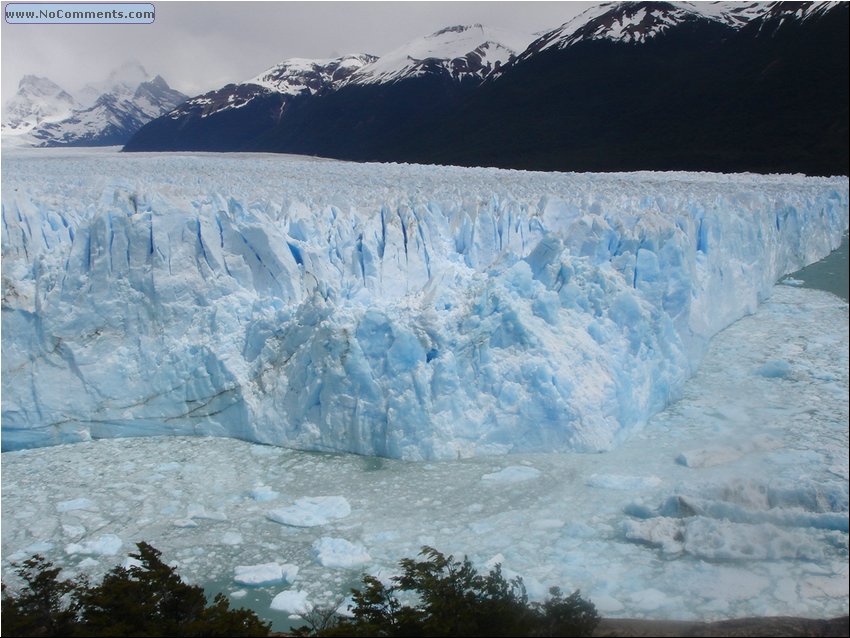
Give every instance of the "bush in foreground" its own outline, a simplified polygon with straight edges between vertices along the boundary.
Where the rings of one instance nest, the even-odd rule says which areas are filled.
[[[392,578],[390,586],[369,575],[363,577],[363,589],[352,591],[352,618],[342,618],[333,610],[315,610],[306,617],[308,625],[294,632],[297,636],[591,636],[600,619],[593,604],[580,597],[578,590],[565,598],[557,587],[550,590],[550,598],[542,603],[529,603],[521,578],[506,579],[498,565],[486,575],[479,574],[466,557],[461,562],[425,546],[420,554],[425,560],[402,559],[401,574]],[[230,609],[227,598],[219,593],[209,605],[201,587],[184,584],[173,568],[162,562],[160,551],[143,542],[138,544],[138,552],[130,555],[138,564],[127,568],[119,566],[108,572],[99,585],[91,587],[85,578],[76,583],[59,579],[60,570],[38,555],[26,561],[16,569],[25,586],[14,596],[3,585],[2,612],[2,632],[6,636],[268,636],[271,624],[260,620],[252,610]]]
[[[369,575],[363,577],[364,589],[352,591],[352,618],[344,619],[338,616],[329,622],[328,614],[318,614],[322,624],[302,627],[296,635],[343,636],[590,636],[599,622],[599,617],[593,604],[581,598],[578,590],[565,598],[557,587],[550,589],[550,598],[543,603],[529,603],[521,578],[506,580],[498,566],[486,575],[479,574],[467,558],[460,562],[429,547],[424,547],[421,553],[425,560],[404,559],[400,561],[401,575],[393,577],[389,586]],[[401,599],[417,601],[410,606]]]
[[[10,595],[4,584],[2,604],[2,631],[4,635],[33,636],[267,636],[270,630],[270,623],[264,623],[250,610],[230,609],[228,600],[220,593],[209,606],[202,588],[185,584],[173,569],[161,561],[161,553],[147,543],[137,543],[138,553],[129,555],[140,563],[127,569],[119,565],[105,575],[100,585],[92,586],[84,579],[77,583],[58,579],[59,570],[40,556],[34,556],[16,570],[25,585],[17,595]]]

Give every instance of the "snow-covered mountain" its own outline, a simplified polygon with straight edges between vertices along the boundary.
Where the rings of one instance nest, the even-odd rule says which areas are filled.
[[[42,124],[60,121],[70,116],[72,112],[80,106],[74,97],[48,78],[26,75],[20,81],[18,91],[3,107],[2,135],[24,135]]]
[[[3,134],[5,141],[14,140],[15,145],[44,146],[98,146],[123,144],[142,126],[151,120],[171,110],[186,99],[185,95],[171,88],[161,76],[150,77],[141,65],[132,61],[113,71],[104,83],[86,85],[77,95],[77,100],[48,79],[25,76],[17,95],[8,103],[4,117]]]
[[[126,145],[126,151],[181,150],[286,152],[364,161],[398,161],[557,170],[634,170],[646,168],[835,174],[847,172],[847,142],[847,98],[847,2],[759,3],[629,2],[599,4],[534,40],[479,25],[450,27],[416,40],[376,59],[358,59],[359,66],[342,81],[320,83],[328,90],[290,92],[259,78],[193,98],[189,106],[146,124]],[[279,65],[300,74],[304,61]]]
[[[455,80],[475,79],[479,81],[525,49],[533,37],[505,30],[474,24],[447,27],[432,34],[415,40],[384,55],[356,72],[349,80],[349,84],[364,84],[394,82],[427,74],[443,72]]]
[[[92,106],[102,95],[111,95],[120,100],[128,100],[132,98],[139,85],[152,79],[141,63],[136,60],[128,60],[110,72],[106,79],[100,82],[86,84],[77,94],[77,98],[84,107]]]
[[[737,31],[755,21],[761,30],[773,18],[802,22],[814,16],[821,15],[840,3],[818,0],[805,2],[666,2],[662,1],[608,2],[591,7],[553,30],[546,32],[528,46],[517,59],[519,63],[547,49],[564,49],[581,42],[600,40],[630,44],[644,43],[683,25],[698,23],[714,23]]]
[[[432,110],[478,84],[526,47],[532,37],[477,25],[453,26],[416,40],[380,57],[364,54],[349,55],[329,60],[288,59],[255,77],[236,84],[230,84],[191,99],[136,135],[127,146],[127,150],[141,150],[146,148],[204,150],[221,151],[276,144],[269,136],[280,124],[301,116],[310,103],[319,104],[328,96],[339,93],[354,100],[342,108],[347,114],[332,106],[335,120],[343,126],[345,118],[360,114],[359,103],[377,100],[382,103],[365,117],[395,120],[388,130],[416,117],[424,110]],[[362,134],[367,135],[366,128],[360,127]],[[305,103],[305,97],[317,98]]]
[[[802,21],[827,11],[837,3],[821,0],[806,2],[756,2],[744,3],[722,2],[666,2],[660,1],[614,2],[603,3],[592,7],[555,29],[546,33],[533,43],[525,53],[524,57],[549,48],[566,48],[579,42],[601,40],[635,44],[645,42],[685,23],[700,21],[714,22],[735,29],[740,29],[753,21],[776,17]]]
[[[305,95],[314,95],[322,91],[336,89],[347,81],[352,74],[377,58],[364,53],[323,60],[312,60],[296,58],[286,60],[246,81],[226,86],[189,99],[166,115],[173,120],[181,120],[188,117],[198,117],[205,118],[223,111],[242,108],[257,98],[275,96],[287,98]]]
[[[44,169],[39,158],[10,156],[3,177],[3,447],[9,449],[100,437],[161,434],[216,434],[285,446],[417,459],[538,451],[609,449],[677,396],[716,332],[755,309],[782,275],[817,259],[838,245],[849,223],[847,178],[692,174],[563,175],[482,169],[318,162],[307,158],[72,155]]]

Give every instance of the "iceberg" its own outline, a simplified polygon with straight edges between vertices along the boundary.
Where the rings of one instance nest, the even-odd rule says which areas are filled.
[[[508,453],[610,450],[679,396],[716,333],[757,308],[779,279],[835,249],[848,227],[848,178],[677,173],[573,174],[395,164],[357,164],[286,156],[86,153],[66,151],[46,154],[6,153],[3,160],[2,445],[5,451],[117,436],[212,435],[307,450],[341,451],[414,460],[464,458]]]

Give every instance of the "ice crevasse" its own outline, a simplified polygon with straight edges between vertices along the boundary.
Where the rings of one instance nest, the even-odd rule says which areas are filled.
[[[848,179],[684,173],[568,174],[403,165],[355,164],[275,156],[65,154],[43,159],[33,155],[3,157],[2,449],[7,450],[107,437],[173,434],[218,435],[289,447],[416,459],[448,459],[513,452],[608,449],[674,400],[718,331],[757,308],[779,278],[836,249],[848,227]]]

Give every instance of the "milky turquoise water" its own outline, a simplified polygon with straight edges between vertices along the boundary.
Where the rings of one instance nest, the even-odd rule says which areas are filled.
[[[850,287],[850,268],[848,260],[848,236],[845,233],[841,246],[824,259],[790,275],[790,278],[804,282],[804,286],[830,292],[847,301]]]

